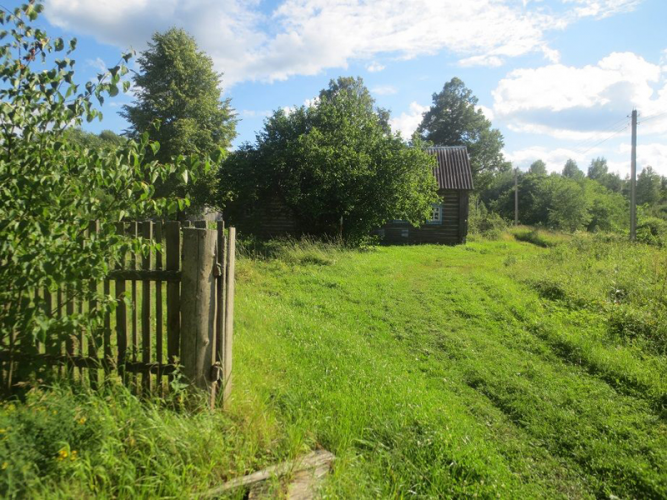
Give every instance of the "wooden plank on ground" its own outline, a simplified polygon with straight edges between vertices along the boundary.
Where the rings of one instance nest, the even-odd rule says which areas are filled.
[[[332,453],[326,450],[316,450],[298,459],[282,463],[242,477],[231,480],[220,487],[208,491],[202,496],[208,498],[217,497],[242,487],[251,488],[256,491],[261,491],[261,483],[273,478],[294,474],[300,484],[290,488],[295,496],[290,498],[298,498],[302,499],[311,498],[316,493],[316,489],[332,467],[335,457]],[[299,474],[302,472],[310,472],[310,474]]]

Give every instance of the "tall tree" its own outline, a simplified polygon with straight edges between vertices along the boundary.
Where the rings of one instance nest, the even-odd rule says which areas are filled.
[[[221,171],[221,190],[226,190],[223,200],[226,216],[235,221],[243,221],[248,228],[277,200],[288,206],[298,219],[303,230],[311,234],[336,235],[343,217],[344,238],[355,241],[390,219],[401,218],[419,224],[425,221],[433,203],[437,200],[435,180],[432,171],[435,159],[421,149],[419,139],[412,148],[386,128],[386,113],[376,108],[372,97],[360,78],[341,78],[331,81],[328,88],[322,90],[316,103],[307,107],[303,106],[288,113],[281,109],[268,118],[254,145],[245,145],[226,160]]]
[[[655,172],[651,166],[647,166],[642,170],[637,179],[636,193],[637,203],[653,205],[659,203],[661,196],[661,177]]]
[[[599,157],[592,160],[590,166],[589,166],[587,175],[589,179],[601,181],[608,173],[608,168],[607,161],[604,157]]]
[[[432,94],[433,103],[429,109],[424,115],[418,130],[424,140],[430,141],[437,145],[444,146],[453,146],[462,145],[466,146],[470,155],[472,169],[478,189],[488,184],[493,173],[510,169],[511,165],[505,159],[502,153],[504,144],[502,135],[499,130],[491,128],[491,123],[477,106],[478,100],[459,78],[455,77],[445,84],[441,92]]]
[[[160,148],[154,158],[165,164],[173,157],[195,153],[214,157],[224,153],[236,135],[236,117],[230,105],[230,99],[222,99],[221,74],[214,71],[212,59],[197,47],[195,40],[182,29],[173,28],[163,33],[155,33],[148,47],[137,60],[142,71],[135,75],[133,81],[137,98],[135,103],[123,107],[122,115],[131,123],[130,136],[136,136],[148,130],[151,139],[160,142]],[[175,179],[159,187],[159,191],[165,192],[187,193],[193,198],[192,203],[199,206],[213,202],[213,187],[215,183],[215,168],[208,172],[201,168],[192,172],[193,182],[186,188],[182,181]]]
[[[547,171],[545,162],[540,159],[538,159],[530,165],[529,169],[529,173],[537,175],[546,175]]]
[[[563,169],[562,174],[565,177],[577,180],[584,178],[584,173],[579,169],[577,164],[573,159],[568,159]]]

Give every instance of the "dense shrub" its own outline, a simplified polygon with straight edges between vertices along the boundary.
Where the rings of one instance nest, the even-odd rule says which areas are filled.
[[[489,211],[483,202],[473,199],[471,202],[469,218],[469,230],[471,234],[475,235],[477,234],[489,239],[497,239],[508,226],[506,221],[497,213]]]
[[[68,57],[75,49],[76,40],[70,41],[64,57],[58,58],[58,53],[65,50],[65,40],[51,38],[41,29],[28,24],[37,18],[43,5],[30,3],[10,14],[0,11],[0,18],[10,30],[5,42],[0,48],[0,77],[4,83],[0,89],[0,288],[0,333],[2,341],[12,349],[27,348],[34,337],[44,341],[47,335],[65,335],[76,327],[93,331],[103,312],[113,306],[111,299],[78,284],[87,279],[102,279],[112,264],[132,245],[137,246],[141,241],[128,241],[115,234],[114,223],[126,218],[158,213],[184,206],[185,200],[156,200],[152,184],[158,179],[176,175],[188,178],[184,162],[167,166],[145,160],[147,151],[157,151],[159,145],[142,136],[139,142],[126,141],[116,147],[103,150],[89,149],[70,139],[70,127],[76,136],[79,124],[102,116],[92,105],[92,100],[117,95],[131,54],[124,55],[118,65],[85,86],[84,92],[74,81],[74,60]],[[54,291],[67,285],[72,293],[68,299],[97,300],[97,307],[91,314],[51,318],[45,301],[35,296],[38,289]],[[99,232],[86,236],[92,221],[100,220]]]
[[[636,236],[638,241],[643,243],[662,247],[667,245],[667,221],[654,217],[650,217],[641,218],[637,226]]]

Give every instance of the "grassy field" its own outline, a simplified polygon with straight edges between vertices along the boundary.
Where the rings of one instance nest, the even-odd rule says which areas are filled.
[[[62,389],[33,391],[25,402],[5,403],[0,414],[1,488],[5,494],[42,496],[98,494],[104,496],[194,496],[231,478],[323,446],[339,457],[323,494],[344,498],[479,496],[509,498],[666,498],[667,487],[667,251],[630,245],[612,238],[558,236],[521,229],[496,241],[475,241],[460,247],[421,246],[372,248],[362,251],[311,243],[276,245],[271,257],[247,255],[239,260],[236,313],[235,390],[230,413],[173,410],[174,403],[141,403],[118,387],[98,396]]]

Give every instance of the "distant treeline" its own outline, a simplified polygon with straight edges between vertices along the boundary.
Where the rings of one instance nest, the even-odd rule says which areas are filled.
[[[605,158],[595,158],[585,174],[573,160],[568,160],[561,173],[555,172],[548,175],[544,163],[539,160],[533,163],[528,171],[518,173],[519,223],[567,231],[584,230],[590,231],[627,232],[629,225],[630,180],[610,171]],[[641,237],[648,242],[653,239],[662,241],[667,235],[667,178],[659,176],[649,165],[638,174],[636,196]],[[513,221],[515,216],[514,171],[504,171],[496,174],[487,187],[479,192],[473,208],[473,217],[490,217],[489,213],[498,215],[507,221]]]

